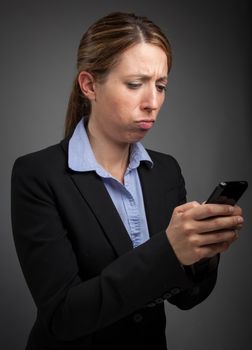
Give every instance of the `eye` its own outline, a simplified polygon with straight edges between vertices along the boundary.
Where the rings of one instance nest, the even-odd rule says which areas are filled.
[[[126,83],[126,84],[129,89],[138,89],[141,85],[141,83],[133,82],[130,82]]]
[[[157,84],[156,87],[159,92],[165,92],[167,89],[166,85]]]

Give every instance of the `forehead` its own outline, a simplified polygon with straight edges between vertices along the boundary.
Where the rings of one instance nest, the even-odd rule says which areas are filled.
[[[140,74],[151,75],[151,76],[156,75],[166,76],[168,74],[168,70],[167,57],[164,51],[159,47],[155,45],[146,43],[140,43],[131,47],[123,52],[120,57],[118,62],[115,67],[111,71],[111,75],[121,73],[125,75],[136,75]]]

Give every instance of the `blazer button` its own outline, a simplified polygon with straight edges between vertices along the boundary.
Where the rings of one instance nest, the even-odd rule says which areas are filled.
[[[170,291],[172,295],[176,295],[180,293],[181,289],[180,291],[180,288],[174,287],[176,288],[171,289],[171,291]]]
[[[143,320],[143,316],[139,313],[136,313],[135,315],[134,313],[133,320],[135,323],[139,323]]]
[[[155,303],[158,304],[160,304],[164,302],[163,298],[157,298],[156,300],[155,298]]]
[[[172,294],[169,292],[168,292],[164,294],[163,297],[164,299],[168,299],[172,297]]]
[[[146,306],[150,308],[154,307],[157,305],[153,302],[149,303],[146,305]]]

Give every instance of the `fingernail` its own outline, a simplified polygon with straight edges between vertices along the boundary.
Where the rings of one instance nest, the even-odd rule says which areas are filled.
[[[242,217],[238,217],[237,220],[238,223],[243,223],[243,221],[244,221]]]

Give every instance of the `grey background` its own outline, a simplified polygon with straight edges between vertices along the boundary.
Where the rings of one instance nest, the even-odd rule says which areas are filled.
[[[251,30],[249,14],[249,1],[241,0],[197,1],[153,1],[149,4],[145,1],[44,1],[2,1],[0,9],[1,60],[0,69],[1,93],[1,124],[0,132],[1,168],[1,226],[0,263],[1,274],[0,323],[0,348],[7,350],[24,349],[27,336],[35,316],[35,308],[21,272],[13,244],[10,220],[10,175],[14,160],[19,156],[58,142],[62,137],[66,106],[75,71],[76,51],[82,34],[93,21],[113,10],[132,11],[149,17],[160,25],[172,43],[174,58],[166,102],[160,114],[158,122],[143,143],[150,148],[175,155],[181,165],[187,186],[189,200],[204,201],[218,181],[225,180],[246,179],[252,184],[251,153]],[[196,350],[251,349],[252,309],[251,305],[252,287],[251,276],[252,258],[251,205],[251,187],[240,202],[244,209],[246,221],[239,239],[231,249],[222,256],[216,288],[207,300],[190,311],[181,311],[167,303],[167,337],[170,350],[192,349]]]

